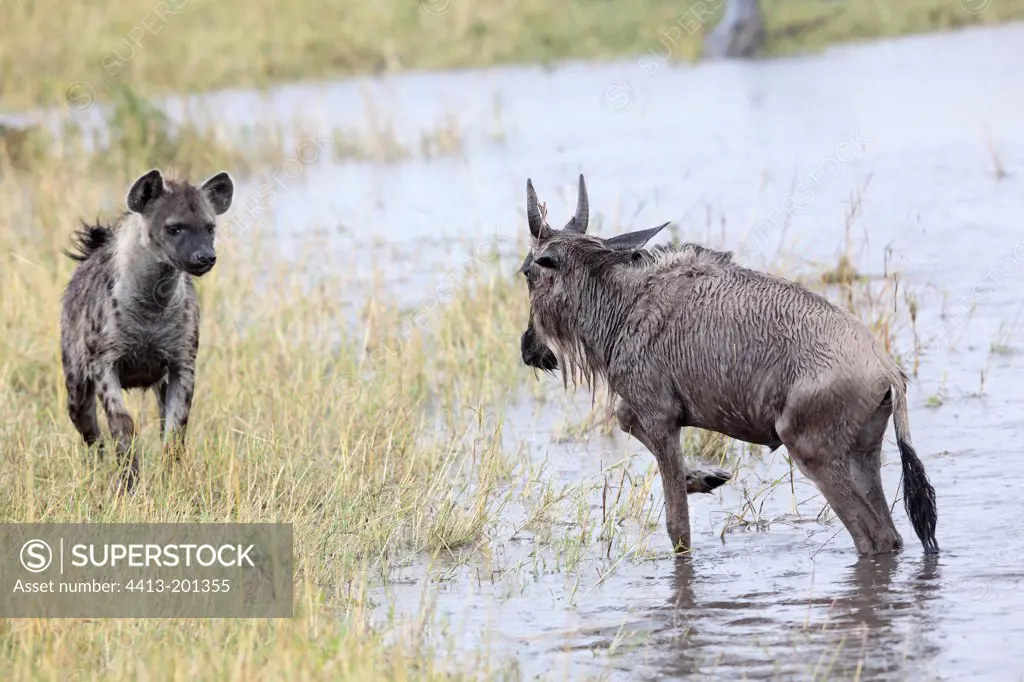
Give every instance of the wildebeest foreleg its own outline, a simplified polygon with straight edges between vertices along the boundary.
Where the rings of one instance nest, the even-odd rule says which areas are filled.
[[[720,468],[698,469],[693,469],[685,468],[685,489],[687,494],[702,493],[709,493],[730,480],[733,474]],[[628,402],[620,398],[616,406],[616,417],[620,427],[623,431],[639,440],[653,454],[655,450],[652,441],[642,426]]]

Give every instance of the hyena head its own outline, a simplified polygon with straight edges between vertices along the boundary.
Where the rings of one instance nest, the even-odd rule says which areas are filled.
[[[622,251],[640,248],[661,231],[668,223],[650,229],[631,232],[607,239],[586,235],[589,219],[589,203],[583,174],[579,178],[578,198],[576,212],[563,229],[550,228],[542,214],[531,179],[527,179],[527,215],[531,238],[531,248],[520,269],[526,280],[530,298],[530,311],[528,325],[521,338],[521,355],[524,364],[550,373],[559,368],[557,357],[541,337],[535,324],[539,312],[542,318],[545,309],[561,309],[566,303],[562,267],[572,263],[565,263],[563,256],[573,243],[584,242],[598,244],[616,251]]]
[[[226,171],[210,177],[199,188],[186,181],[174,181],[165,179],[159,170],[154,169],[140,176],[129,189],[126,200],[129,210],[142,218],[143,241],[157,258],[193,276],[202,276],[211,270],[216,260],[214,244],[216,217],[225,213],[231,206],[234,188],[232,179]]]

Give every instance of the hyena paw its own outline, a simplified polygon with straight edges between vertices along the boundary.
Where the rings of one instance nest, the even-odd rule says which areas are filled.
[[[136,468],[129,466],[117,474],[111,483],[111,493],[118,498],[128,495],[133,495],[136,491],[138,483],[139,474]]]

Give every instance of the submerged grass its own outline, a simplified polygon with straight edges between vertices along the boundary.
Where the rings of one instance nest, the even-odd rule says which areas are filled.
[[[385,0],[371,4],[354,0],[280,2],[264,0],[203,3],[192,0],[127,0],[117,3],[67,3],[60,0],[7,0],[0,32],[0,102],[8,112],[42,104],[82,106],[91,98],[107,99],[115,84],[126,84],[149,96],[158,93],[269,85],[288,81],[420,69],[439,69],[624,56],[656,55],[684,61],[697,57],[701,35],[719,20],[723,0],[639,0],[630,4],[574,0],[555,5],[541,0]],[[819,49],[836,42],[915,33],[1024,18],[1024,0],[958,2],[954,0],[763,0],[767,33],[767,54],[776,55]]]
[[[62,111],[51,121],[39,121],[20,126],[0,125],[0,178],[15,171],[26,172],[53,166],[54,161],[86,173],[123,175],[135,172],[140,168],[201,165],[208,167],[230,168],[235,175],[243,176],[259,166],[279,163],[284,159],[283,136],[285,131],[269,126],[234,139],[215,127],[202,126],[191,120],[177,123],[161,108],[127,85],[116,85],[101,127],[91,127]]]
[[[0,179],[12,172],[28,172],[52,166],[55,161],[87,173],[129,175],[143,168],[176,166],[187,172],[190,167],[227,168],[240,179],[272,167],[280,169],[288,160],[302,167],[327,161],[344,162],[400,163],[416,157],[426,160],[464,155],[464,136],[459,120],[448,110],[434,123],[417,131],[399,134],[390,120],[381,114],[371,96],[364,95],[364,110],[359,124],[323,126],[299,119],[288,126],[276,123],[276,111],[266,117],[271,123],[228,127],[210,112],[185,114],[177,121],[161,105],[126,84],[114,84],[109,100],[94,119],[86,121],[67,111],[57,110],[52,117],[17,125],[0,123]],[[490,136],[491,143],[502,144],[503,132],[499,119]]]

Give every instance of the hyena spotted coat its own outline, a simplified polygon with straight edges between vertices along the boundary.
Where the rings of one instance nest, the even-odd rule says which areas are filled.
[[[193,278],[209,273],[216,260],[214,245],[216,218],[230,208],[234,190],[233,181],[226,171],[216,174],[197,187],[186,181],[167,180],[156,168],[137,178],[125,197],[128,210],[113,225],[85,225],[73,235],[74,251],[64,253],[78,263],[62,300],[61,345],[69,417],[87,445],[97,444],[101,437],[96,408],[97,396],[103,407],[122,469],[118,489],[130,493],[138,482],[139,458],[133,443],[137,430],[123,400],[122,389],[153,389],[157,396],[163,442],[177,454],[185,439],[194,388],[196,355],[198,350],[200,314]]]

